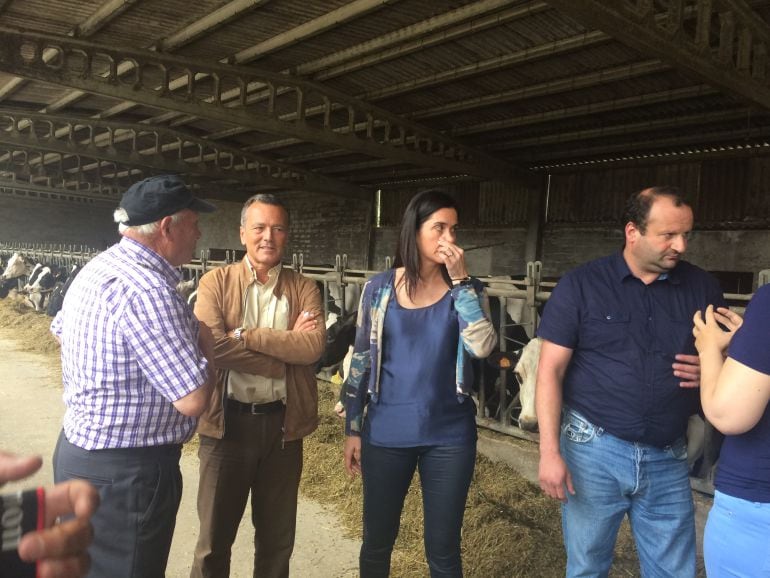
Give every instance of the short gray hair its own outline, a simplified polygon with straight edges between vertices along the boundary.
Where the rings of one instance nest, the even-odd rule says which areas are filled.
[[[252,196],[246,200],[241,211],[240,220],[240,225],[245,226],[246,213],[250,206],[256,203],[261,203],[281,207],[286,215],[287,217],[287,226],[289,223],[289,211],[285,204],[278,196],[268,193],[260,193]]]
[[[153,235],[158,231],[160,224],[160,220],[154,222],[136,226],[129,226],[124,223],[130,219],[125,209],[119,208],[114,211],[113,218],[116,223],[118,223],[118,230],[121,235],[129,230],[142,237],[149,237]],[[180,211],[171,215],[172,223],[176,224],[179,222],[182,216]]]

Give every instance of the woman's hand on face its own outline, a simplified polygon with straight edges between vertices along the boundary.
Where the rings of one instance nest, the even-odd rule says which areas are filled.
[[[344,443],[344,455],[345,467],[347,472],[351,478],[361,473],[361,438],[358,436],[346,436]]]
[[[716,310],[710,304],[703,315],[700,310],[695,313],[693,320],[694,324],[693,331],[696,348],[700,354],[711,348],[717,348],[723,356],[731,340],[736,331],[741,327],[743,320],[740,315],[731,311],[727,308],[721,307]],[[728,331],[724,331],[718,324],[721,323]]]
[[[438,244],[438,253],[442,259],[447,268],[450,278],[457,279],[467,277],[468,275],[464,260],[464,250],[455,244],[440,238]]]

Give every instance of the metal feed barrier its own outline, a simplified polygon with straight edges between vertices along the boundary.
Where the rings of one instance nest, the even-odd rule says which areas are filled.
[[[542,262],[528,262],[526,275],[518,279],[496,276],[479,278],[487,287],[488,297],[499,299],[499,347],[501,352],[519,351],[524,344],[507,337],[505,328],[517,325],[523,327],[530,338],[536,333],[539,307],[547,301],[556,282],[541,281]],[[382,271],[348,268],[348,255],[336,255],[334,265],[309,265],[304,263],[304,255],[292,254],[291,264],[283,264],[322,284],[325,313],[329,313],[329,303],[334,303],[344,317],[348,312],[344,301],[349,285],[359,285],[359,292],[367,280]],[[538,442],[539,435],[525,431],[518,426],[519,395],[509,393],[508,385],[512,375],[511,369],[501,368],[497,389],[498,404],[486,413],[487,400],[483,386],[479,391],[477,421],[479,426],[521,439]],[[16,251],[31,259],[64,267],[76,264],[82,265],[100,252],[87,246],[11,243],[0,243],[0,258],[6,260]],[[184,280],[198,280],[209,270],[235,262],[243,257],[244,251],[229,249],[209,249],[200,251],[200,256],[181,268]],[[524,300],[525,322],[507,324],[506,313],[509,298]],[[726,294],[725,297],[733,310],[742,313],[753,294]],[[693,488],[703,492],[713,494],[711,479],[691,478]],[[770,282],[770,269],[759,273],[759,285]],[[331,283],[339,289],[337,296],[332,298]],[[386,270],[392,266],[391,257],[385,259]]]

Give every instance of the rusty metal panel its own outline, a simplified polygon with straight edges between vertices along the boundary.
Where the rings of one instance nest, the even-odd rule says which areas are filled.
[[[525,186],[512,183],[489,181],[484,182],[464,181],[438,187],[452,196],[457,201],[459,212],[459,220],[462,227],[489,227],[522,226],[526,224],[528,219],[528,191]],[[383,191],[381,198],[380,215],[380,226],[397,226],[409,201],[419,191],[429,187],[425,187],[418,189],[404,189]]]
[[[500,226],[523,225],[527,223],[528,217],[528,192],[526,188],[512,183],[494,182],[481,183],[478,194],[478,226]]]
[[[701,171],[701,182],[699,202],[695,208],[696,223],[701,227],[708,226],[712,227],[731,222],[738,222],[742,220],[749,189],[749,171],[750,163],[748,158],[733,158],[722,160],[715,160],[702,164]]]
[[[552,175],[547,220],[552,223],[617,223],[621,220],[625,198],[630,193],[626,188],[630,183],[640,180],[638,175],[627,169],[617,169],[615,170],[595,170],[578,173]]]
[[[749,172],[750,176],[747,190],[745,210],[745,221],[759,224],[762,223],[767,223],[770,218],[770,157],[754,157],[749,162],[751,168]]]
[[[642,165],[590,170],[567,174],[561,173],[552,175],[549,202],[548,221],[552,223],[621,223],[626,201],[630,195],[647,187],[658,185],[670,185],[679,186],[688,198],[697,199],[699,192],[700,162],[680,162],[657,165]]]

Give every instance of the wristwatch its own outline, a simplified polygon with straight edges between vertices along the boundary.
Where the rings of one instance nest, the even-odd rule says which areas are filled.
[[[238,341],[242,341],[242,333],[244,329],[243,327],[239,327],[233,330],[233,337]]]

